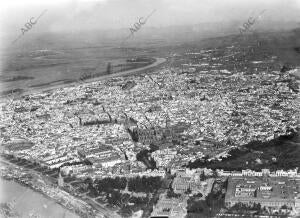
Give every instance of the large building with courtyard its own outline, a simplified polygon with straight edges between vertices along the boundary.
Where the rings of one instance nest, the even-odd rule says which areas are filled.
[[[300,178],[278,177],[270,177],[266,176],[260,177],[255,176],[249,177],[244,177],[238,176],[236,177],[229,177],[228,182],[227,192],[225,198],[225,203],[226,207],[231,207],[238,203],[242,203],[248,205],[259,204],[263,207],[269,207],[278,209],[285,205],[286,206],[295,209],[300,210]]]

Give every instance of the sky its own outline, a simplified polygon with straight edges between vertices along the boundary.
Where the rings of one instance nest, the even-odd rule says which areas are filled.
[[[243,23],[251,16],[255,16],[264,10],[263,18],[265,24],[271,21],[285,21],[300,22],[300,0],[9,0],[1,3],[0,16],[0,25],[2,34],[13,34],[20,33],[21,28],[32,18],[37,18],[42,12],[46,11],[35,26],[32,31],[50,32],[62,32],[66,31],[70,32],[80,30],[102,30],[124,28],[128,28],[134,24],[141,17],[145,17],[155,10],[155,12],[148,20],[147,25],[155,27],[159,27],[179,25],[190,25],[211,22],[229,22],[234,21]]]

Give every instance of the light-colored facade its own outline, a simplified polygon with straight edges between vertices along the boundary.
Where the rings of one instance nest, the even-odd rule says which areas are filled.
[[[299,191],[300,183],[300,178],[278,177],[274,177],[266,176],[262,177],[252,176],[243,177],[239,177],[229,177],[228,182],[227,190],[225,198],[225,203],[226,207],[231,207],[238,203],[242,203],[248,205],[259,204],[263,207],[269,207],[279,209],[284,205],[288,207],[296,209],[300,207]]]
[[[254,171],[249,169],[240,171],[231,171],[217,170],[218,175],[227,177],[228,176],[232,176],[239,177],[237,176],[248,177],[256,176],[259,177],[265,176],[274,177],[285,177],[296,178],[300,178],[300,173],[298,173],[298,168],[295,169],[286,171],[282,170],[277,170],[272,172],[268,169],[262,169],[262,171],[260,172]]]

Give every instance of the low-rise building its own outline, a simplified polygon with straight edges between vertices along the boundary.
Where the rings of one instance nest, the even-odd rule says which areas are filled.
[[[160,198],[156,205],[153,208],[153,212],[151,213],[151,217],[159,217],[178,218],[184,218],[187,214],[187,208],[186,210],[187,204],[187,199],[180,199],[182,198],[177,199],[175,198],[167,199],[165,195],[163,193]]]
[[[263,207],[269,207],[279,209],[284,205],[288,207],[294,208],[299,207],[299,199],[296,197],[299,196],[299,191],[300,179],[293,179],[286,177],[270,177],[266,176],[262,177],[252,177],[229,177],[227,190],[225,198],[225,204],[227,207],[231,207],[238,203],[242,203],[248,205],[259,204]]]
[[[260,177],[264,176],[277,177],[285,177],[296,178],[300,178],[300,174],[298,172],[298,168],[294,168],[296,169],[286,171],[282,170],[277,170],[273,172],[272,172],[268,169],[263,169],[259,172],[248,169],[240,171],[232,171],[216,170],[217,174],[220,176],[226,176],[224,177],[233,176],[239,176],[248,177],[255,176]]]

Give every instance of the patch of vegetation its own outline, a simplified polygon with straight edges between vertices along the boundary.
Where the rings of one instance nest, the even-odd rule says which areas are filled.
[[[105,178],[100,180],[96,180],[94,181],[94,185],[97,190],[99,193],[104,192],[111,192],[115,189],[119,190],[123,190],[126,188],[127,182],[126,178],[117,177],[115,178]]]
[[[156,169],[156,164],[155,160],[151,157],[151,154],[154,150],[155,152],[155,145],[150,145],[150,150],[144,149],[146,150],[141,150],[136,156],[137,160],[143,162],[147,167],[147,169]]]
[[[245,204],[241,203],[237,203],[226,212],[230,213],[244,215],[249,215],[254,212],[256,212],[260,214],[262,214],[263,210],[263,207],[262,209],[260,204],[253,203],[255,204],[253,206],[249,206]]]
[[[201,160],[197,160],[188,164],[188,167],[193,168],[200,168],[205,167],[213,169],[222,169],[231,171],[236,170],[240,171],[246,168],[259,171],[264,168],[268,168],[271,170],[276,170],[281,169],[286,170],[298,167],[300,168],[300,160],[299,158],[300,154],[299,133],[295,132],[290,135],[286,136],[281,136],[277,138],[267,142],[253,141],[248,144],[236,149],[229,151],[230,156],[222,161],[209,161],[206,159]]]
[[[220,181],[216,181],[213,186],[212,192],[208,194],[208,195],[205,200],[199,200],[199,196],[193,196],[188,200],[188,204],[187,208],[188,212],[187,218],[201,217],[213,217],[219,212],[222,207],[224,207],[225,197],[225,193],[226,193],[225,189],[227,186],[227,181],[225,182]]]
[[[137,177],[133,178],[130,178],[128,181],[128,190],[130,191],[137,192],[152,193],[156,191],[162,187],[163,181],[161,178],[162,177]]]
[[[135,212],[139,210],[147,210],[147,206],[150,202],[152,200],[148,197],[135,197],[131,196],[128,194],[123,194],[121,197],[121,208],[119,212],[122,216],[123,217],[131,217],[133,212]]]
[[[170,198],[178,198],[182,195],[180,194],[176,194],[171,186],[169,190],[168,188],[167,195],[167,197]]]
[[[84,160],[84,161],[69,162],[63,164],[58,168],[61,168],[65,166],[70,166],[83,164],[84,165],[91,165],[93,164],[88,161],[89,160]]]

